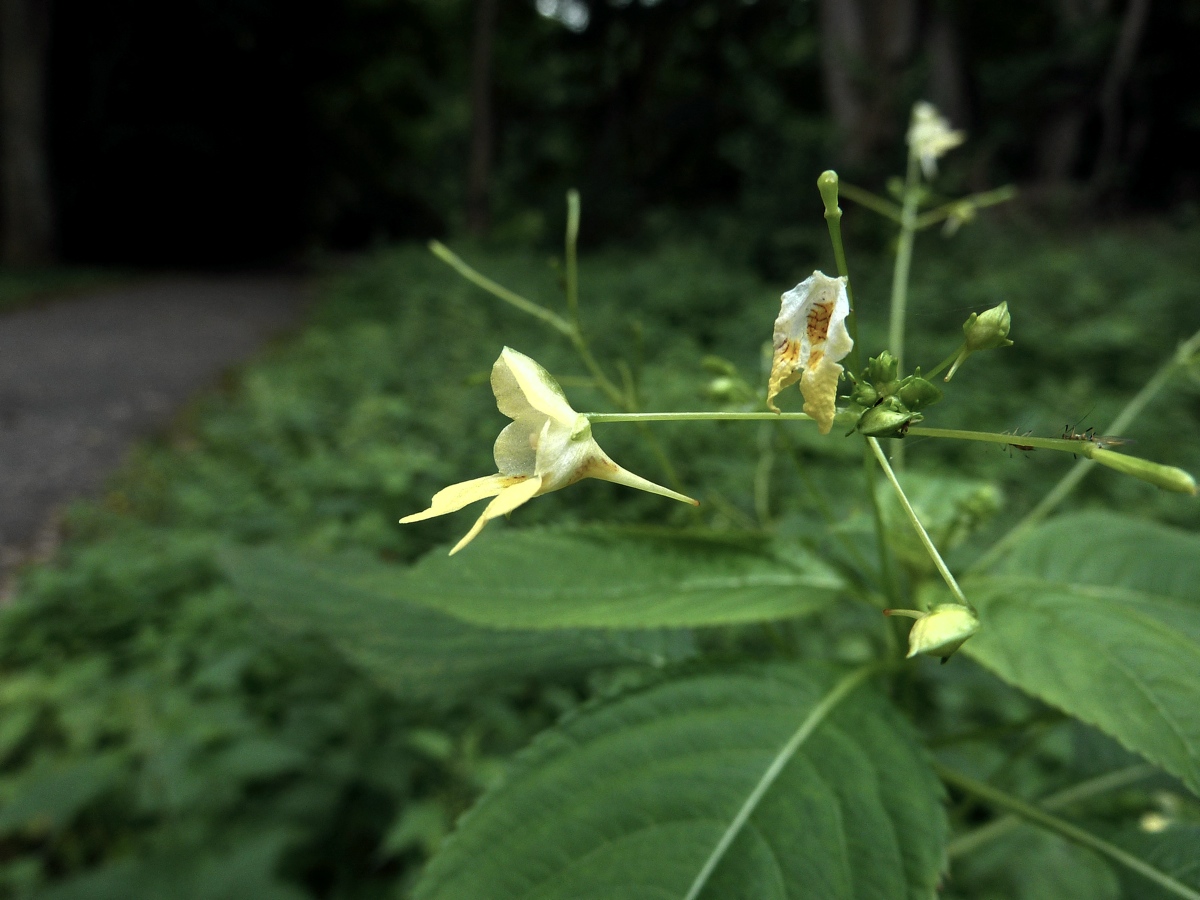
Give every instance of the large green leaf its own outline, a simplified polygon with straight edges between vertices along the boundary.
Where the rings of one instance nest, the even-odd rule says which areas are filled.
[[[782,900],[786,898],[931,898],[943,863],[946,830],[941,787],[906,723],[874,690],[861,685],[862,672],[836,682],[828,673],[776,666],[698,675],[663,683],[592,709],[541,735],[516,762],[506,781],[483,798],[429,866],[414,895],[421,900],[692,900]]]
[[[693,653],[693,638],[685,631],[652,631],[622,632],[576,629],[549,634],[543,631],[494,630],[470,624],[438,611],[400,600],[393,594],[355,585],[355,579],[371,583],[374,574],[395,569],[368,559],[309,559],[280,549],[228,547],[220,553],[222,566],[239,592],[276,624],[289,629],[318,632],[380,682],[406,697],[451,699],[498,680],[567,673],[593,667],[623,663],[661,664]]]
[[[1164,526],[1107,515],[1080,515],[1063,518],[1033,532],[995,573],[964,580],[964,590],[981,611],[982,629],[964,647],[964,651],[1006,680],[1114,736],[1126,746],[1181,778],[1192,790],[1200,793],[1200,538]]]
[[[423,558],[411,571],[380,572],[362,584],[407,600],[431,606],[466,620],[496,627],[522,628],[699,626],[786,618],[808,613],[828,603],[843,585],[832,570],[798,547],[785,553],[762,548],[762,541],[642,529],[588,529],[564,530],[506,530],[481,536],[463,553],[451,558],[439,550]]]

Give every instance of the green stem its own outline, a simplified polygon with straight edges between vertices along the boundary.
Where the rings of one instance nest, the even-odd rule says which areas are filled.
[[[905,324],[908,288],[915,234],[915,224],[920,194],[919,161],[915,154],[910,152],[904,192],[904,203],[902,211],[891,289],[888,350],[900,361],[900,368],[902,372],[905,337]]]
[[[803,413],[743,412],[664,412],[648,413],[584,413],[592,423],[710,421],[812,421],[811,417]]]
[[[1144,877],[1177,896],[1191,900],[1200,900],[1200,893],[1117,846],[1029,803],[953,770],[935,761],[934,768],[943,781],[996,807],[1003,809],[1076,843],[1094,850]]]
[[[977,194],[946,203],[917,217],[915,227],[919,230],[923,230],[948,218],[966,203],[978,210],[1003,203],[1013,199],[1017,196],[1017,188],[1011,184],[990,191]]]
[[[898,606],[900,601],[900,585],[893,568],[887,532],[881,503],[876,488],[874,465],[870,446],[864,443],[863,454],[863,465],[866,488],[871,506],[873,522],[880,559],[880,567],[884,590],[887,595],[890,606]],[[901,644],[896,644],[898,651]]]
[[[1096,464],[1089,458],[1078,462],[1038,504],[1007,533],[992,546],[971,568],[983,569],[992,565],[1029,531],[1049,515],[1078,485]],[[1139,392],[1130,400],[1104,432],[1117,435],[1127,429],[1161,390],[1182,370],[1188,365],[1192,356],[1200,351],[1200,330],[1181,345],[1169,361],[1161,367]],[[1026,439],[1021,437],[1020,442],[1025,443]]]
[[[920,195],[919,161],[917,155],[910,151],[908,161],[903,203],[891,291],[889,329],[889,349],[898,362],[902,372],[904,368],[903,362],[908,289],[916,229],[915,225]],[[904,459],[903,446],[899,445],[895,452],[896,467],[903,468]]]
[[[897,495],[910,521],[943,579],[958,601],[969,609],[974,610],[959,586],[911,505],[877,439],[868,437],[867,441],[876,458]]]
[[[842,194],[854,202],[890,220],[899,223],[902,217],[902,212],[901,208],[882,197],[867,190],[848,183],[842,182],[840,188]]]
[[[846,327],[852,341],[852,346],[848,362],[851,372],[857,374],[861,369],[857,322],[857,316],[841,230],[842,211],[837,202],[837,194],[840,184],[836,172],[829,170],[818,179],[818,184],[825,206],[824,217],[826,221],[834,253],[838,274],[846,279],[847,298],[850,310],[846,318]]]
[[[580,193],[576,190],[572,189],[567,191],[567,221],[565,235],[565,290],[569,314],[577,332],[581,332],[578,302],[578,282],[577,247],[581,209]]]
[[[1007,433],[995,433],[916,426],[912,426],[907,431],[907,435],[945,439],[954,439],[983,442],[1051,450],[1085,456],[1089,456],[1098,446],[1096,442],[1079,439],[1047,438]]]
[[[925,379],[930,380],[954,363],[963,349],[965,345],[961,345],[929,372],[923,372],[922,375]]]
[[[807,715],[796,730],[775,756],[726,829],[709,855],[683,900],[696,900],[728,850],[767,792],[804,743],[826,719],[841,701],[879,668],[873,664],[854,671],[841,680]]]
[[[440,242],[433,240],[427,245],[433,254],[456,270],[464,278],[512,306],[547,323],[561,333],[571,338],[576,331],[569,322],[549,309],[522,296],[502,286],[483,275],[469,265]]]
[[[1132,766],[1089,779],[1064,790],[1055,793],[1038,802],[1038,807],[1044,810],[1055,810],[1122,788],[1152,776],[1158,771],[1153,766],[1141,764]],[[947,854],[951,859],[970,853],[979,847],[1008,833],[1021,823],[1021,817],[1014,815],[1006,815],[953,839],[947,846]]]

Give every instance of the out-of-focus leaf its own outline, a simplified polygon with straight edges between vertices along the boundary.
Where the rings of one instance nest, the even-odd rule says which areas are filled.
[[[108,753],[61,763],[50,764],[27,769],[16,782],[7,784],[9,795],[0,810],[0,833],[22,830],[49,831],[63,827],[85,807],[120,783],[125,778],[125,763],[119,754]]]
[[[567,530],[507,530],[481,536],[465,552],[450,559],[440,550],[427,555],[408,572],[379,572],[357,583],[412,602],[424,604],[469,621],[500,628],[625,628],[690,627],[789,618],[809,613],[828,604],[842,588],[842,581],[832,570],[803,549],[789,548],[785,553],[763,548],[761,540],[644,529],[591,528]]]
[[[1125,745],[1183,780],[1192,791],[1200,793],[1200,599],[1200,538],[1173,529],[1108,514],[1067,517],[1034,531],[996,572],[964,580],[964,589],[980,610],[982,628],[963,650],[1004,679],[1112,735]]]
[[[286,628],[316,632],[326,638],[350,659],[400,695],[424,699],[451,699],[498,681],[575,672],[598,666],[635,663],[657,665],[692,654],[692,636],[680,631],[621,632],[573,629],[551,634],[539,631],[501,630],[480,627],[370,585],[384,585],[404,571],[363,558],[315,560],[275,548],[230,548],[221,553],[222,566],[239,591],[274,623]]]
[[[679,678],[600,705],[541,735],[516,763],[505,782],[484,797],[434,859],[414,895],[422,900],[505,900],[536,897],[540,900],[643,900],[692,897],[732,900],[811,896],[825,898],[930,898],[942,866],[946,828],[940,786],[908,726],[875,691],[861,685],[846,695],[847,681],[835,683],[828,672],[778,666]]]

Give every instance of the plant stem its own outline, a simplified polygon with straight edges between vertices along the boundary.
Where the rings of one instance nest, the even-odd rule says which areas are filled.
[[[880,567],[884,590],[892,607],[900,604],[900,586],[892,565],[887,532],[881,504],[876,488],[873,459],[870,446],[864,443],[863,458],[863,468],[866,488],[872,511],[873,522],[880,559]]]
[[[1081,439],[1073,440],[1061,438],[1046,438],[1008,433],[997,433],[913,426],[908,429],[908,435],[946,439],[954,439],[1010,445],[1017,445],[1087,456],[1098,446],[1096,442]]]
[[[643,422],[719,421],[812,421],[811,417],[803,413],[743,412],[701,412],[613,413],[584,413],[594,423]]]
[[[565,290],[568,309],[572,322],[577,332],[581,332],[578,302],[578,283],[577,246],[581,209],[580,195],[576,189],[570,189],[567,193],[567,221],[565,233]]]
[[[1187,900],[1200,900],[1200,893],[1117,846],[1029,803],[951,769],[935,761],[934,768],[943,781],[994,806],[1010,812],[1025,820],[1098,852],[1148,879],[1168,891]]]
[[[902,217],[902,209],[884,198],[867,190],[848,183],[842,182],[839,188],[842,194],[854,202],[892,221],[899,223]]]
[[[1017,188],[1011,184],[990,191],[976,194],[944,204],[917,217],[915,226],[919,231],[927,228],[950,217],[956,210],[964,205],[968,204],[976,209],[980,209],[1000,204],[1013,199],[1017,196]]]
[[[1148,778],[1158,771],[1151,765],[1139,764],[1089,779],[1064,790],[1055,793],[1038,802],[1038,807],[1044,810],[1059,809],[1126,786]],[[1022,822],[1018,815],[1006,815],[955,838],[947,846],[947,855],[952,858],[967,854],[981,846],[1006,834]]]
[[[1089,458],[1078,462],[1041,501],[987,551],[971,568],[982,569],[993,564],[1030,530],[1050,514],[1078,485],[1096,464]],[[1192,356],[1200,351],[1200,330],[1179,347],[1170,360],[1164,364],[1136,395],[1130,400],[1106,429],[1105,433],[1118,434],[1128,428],[1161,390],[1183,369],[1188,365]],[[1022,437],[1019,443],[1025,443],[1027,439]]]
[[[854,671],[839,681],[827,695],[815,705],[792,735],[775,756],[724,832],[685,895],[684,900],[696,900],[707,884],[712,874],[765,795],[802,745],[825,720],[839,703],[879,667],[876,663]]]
[[[963,349],[964,344],[954,350],[954,351],[931,370],[921,374],[925,379],[930,380],[950,366],[956,360]]]
[[[841,229],[842,210],[836,202],[831,207],[823,194],[826,203],[824,214],[832,245],[838,274],[846,279],[847,300],[850,308],[845,324],[852,343],[848,364],[852,373],[857,374],[861,368],[856,309],[848,269]],[[818,184],[828,176],[832,187],[829,199],[836,199],[836,190],[841,186],[836,174],[831,170],[820,177]]]
[[[916,220],[920,194],[919,160],[916,154],[910,150],[907,169],[903,203],[891,291],[889,327],[889,350],[899,363],[900,371],[904,370],[903,358],[904,353],[907,298],[916,227]],[[903,446],[896,448],[896,466],[903,469]]]
[[[881,467],[896,493],[910,521],[943,579],[960,603],[973,611],[974,607],[967,599],[953,576],[910,503],[877,439],[868,437],[867,441]]]
[[[544,306],[529,300],[489,279],[470,266],[448,248],[436,240],[431,240],[428,245],[432,253],[453,268],[466,279],[501,300],[520,310],[545,322],[561,333],[571,338],[576,331],[569,322]]]

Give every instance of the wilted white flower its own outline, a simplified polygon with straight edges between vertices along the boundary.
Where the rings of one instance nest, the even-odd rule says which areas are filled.
[[[936,161],[947,152],[963,143],[965,139],[965,132],[951,128],[948,122],[933,105],[925,101],[920,101],[913,105],[911,122],[907,137],[907,141],[912,153],[918,157],[926,179],[932,179],[936,174]]]
[[[469,532],[450,550],[451,556],[472,541],[491,519],[509,513],[535,497],[564,488],[584,478],[598,478],[696,505],[697,501],[638,476],[613,463],[591,436],[591,421],[571,408],[557,382],[542,366],[529,357],[506,346],[492,368],[491,382],[499,410],[514,421],[504,428],[494,444],[494,455],[499,473],[452,485],[436,493],[427,510],[401,518],[400,523],[410,523],[450,513],[482,499],[494,497]]]
[[[838,363],[853,349],[853,342],[844,322],[850,310],[845,277],[831,278],[816,270],[811,276],[783,295],[780,313],[774,325],[773,357],[768,389],[767,404],[773,411],[779,412],[773,401],[782,390],[798,381],[805,400],[803,410],[816,421],[821,434],[829,433],[836,411],[837,384],[844,368]]]

